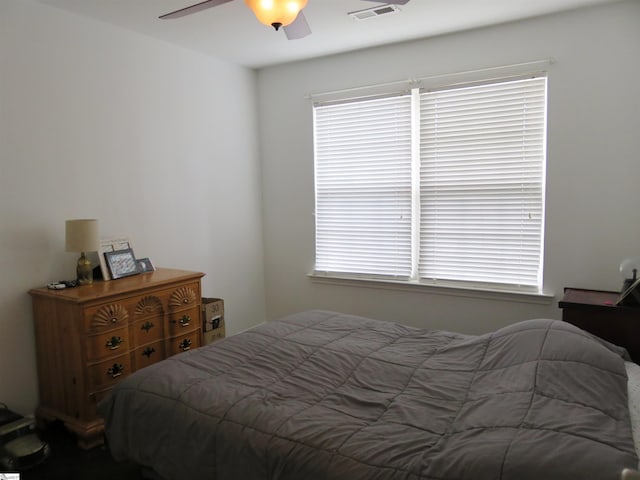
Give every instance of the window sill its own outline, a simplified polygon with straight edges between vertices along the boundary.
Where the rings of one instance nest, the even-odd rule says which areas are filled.
[[[554,294],[543,293],[524,290],[511,290],[507,288],[503,289],[486,286],[470,286],[444,282],[436,283],[422,283],[414,281],[387,279],[376,279],[345,275],[325,274],[312,273],[307,276],[315,283],[334,285],[418,292],[459,297],[476,298],[504,301],[537,304],[551,304],[554,299]]]

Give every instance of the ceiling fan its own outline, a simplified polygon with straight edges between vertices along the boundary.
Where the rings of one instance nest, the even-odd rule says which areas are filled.
[[[308,0],[287,1],[279,0],[271,0],[269,4],[276,4],[277,8],[287,9],[287,4],[292,4],[296,5],[293,12],[289,12],[288,16],[275,18],[268,16],[264,16],[265,11],[269,11],[269,7],[264,7],[265,0],[244,0],[253,11],[261,22],[272,26],[277,30],[282,26],[288,39],[290,40],[302,38],[310,34],[311,30],[302,11]],[[233,1],[234,0],[207,0],[160,16],[159,19],[169,19],[178,18]],[[363,0],[386,4],[404,5],[411,0]]]

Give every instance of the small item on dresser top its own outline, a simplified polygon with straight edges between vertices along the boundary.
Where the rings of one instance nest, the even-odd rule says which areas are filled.
[[[78,283],[82,285],[93,284],[93,268],[89,259],[86,254],[97,251],[99,247],[98,220],[94,219],[75,219],[65,221],[65,250],[68,252],[76,252],[81,254],[77,261],[76,274]]]
[[[47,284],[47,288],[55,290],[61,290],[67,288],[72,288],[77,286],[78,284],[76,280],[74,280],[68,281],[64,280],[62,281],[57,281]]]

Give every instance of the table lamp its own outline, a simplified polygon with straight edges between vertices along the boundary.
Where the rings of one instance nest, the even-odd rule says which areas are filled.
[[[640,268],[640,258],[625,258],[621,263],[619,269],[624,279],[622,290],[622,293],[629,288],[632,284],[636,282],[638,272]]]
[[[98,229],[98,221],[95,219],[77,219],[73,220],[67,220],[65,225],[66,235],[66,252],[82,252],[77,264],[77,281],[78,285],[85,285],[93,283],[93,274],[91,262],[86,256],[86,252],[97,251],[99,246]]]

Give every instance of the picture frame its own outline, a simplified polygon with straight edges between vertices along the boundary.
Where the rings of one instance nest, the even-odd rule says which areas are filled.
[[[102,274],[103,280],[107,281],[111,279],[111,275],[106,260],[105,253],[128,249],[133,249],[132,243],[129,237],[125,236],[117,236],[119,237],[102,238],[100,242],[98,253],[98,258],[100,265],[100,269]]]
[[[152,262],[150,258],[146,257],[145,258],[137,259],[136,261],[138,265],[140,273],[144,273],[148,272],[155,271],[155,267]]]
[[[116,279],[140,273],[139,267],[134,255],[132,248],[126,248],[128,249],[117,250],[109,252],[105,252],[104,256],[110,272],[111,278]]]

